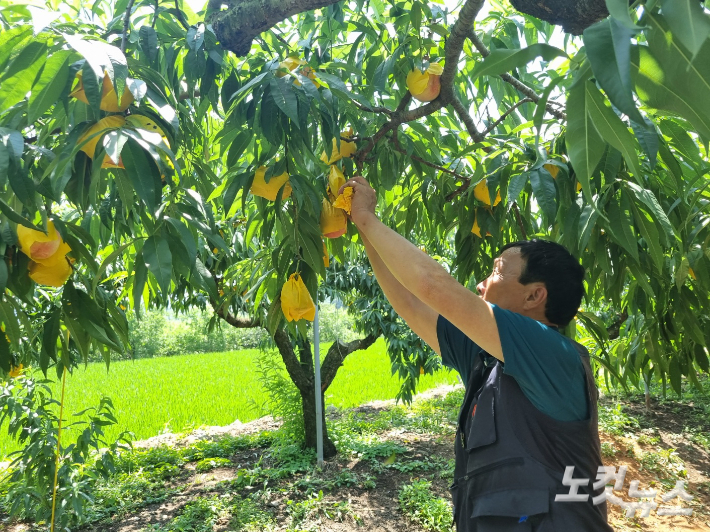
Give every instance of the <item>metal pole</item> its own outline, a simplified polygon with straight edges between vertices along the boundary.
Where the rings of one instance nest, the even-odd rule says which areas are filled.
[[[316,302],[316,310],[314,322],[314,349],[315,371],[315,390],[317,445],[317,458],[319,466],[323,464],[323,431],[322,422],[323,410],[321,388],[320,354],[319,323],[319,314],[318,305]]]

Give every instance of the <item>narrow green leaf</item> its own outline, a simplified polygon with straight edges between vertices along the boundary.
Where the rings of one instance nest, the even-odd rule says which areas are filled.
[[[648,19],[650,28],[646,33],[648,46],[636,46],[630,62],[639,72],[635,78],[637,94],[643,102],[651,107],[673,113],[686,119],[706,138],[710,138],[710,107],[698,103],[710,101],[710,38],[705,43],[694,60],[691,55],[679,42],[677,35],[670,34],[667,23],[662,17],[649,14]]]
[[[273,77],[270,82],[270,93],[273,100],[281,111],[290,118],[296,127],[300,128],[298,116],[298,102],[295,93],[291,90],[291,86],[286,77],[282,78],[277,78]]]
[[[153,235],[146,240],[142,249],[143,259],[148,270],[154,275],[163,294],[167,296],[172,278],[172,257],[169,246],[167,241],[155,235]]]
[[[606,210],[610,224],[609,228],[611,237],[629,253],[637,263],[639,259],[637,242],[631,230],[633,222],[628,216],[626,212],[623,212],[617,200],[613,197],[607,205]]]
[[[687,257],[683,256],[680,263],[677,267],[675,273],[675,281],[676,285],[679,290],[683,285],[688,277],[689,273],[689,262]]]
[[[605,0],[607,9],[613,19],[631,30],[640,30],[641,28],[634,23],[631,17],[629,9],[629,4],[628,0]]]
[[[71,59],[73,54],[68,50],[60,50],[52,55],[46,62],[38,80],[32,87],[29,101],[28,116],[28,120],[31,124],[53,105],[57,102],[60,95],[68,80],[69,72],[68,63]]]
[[[649,253],[658,273],[663,272],[664,260],[663,252],[659,242],[659,235],[654,223],[647,218],[645,214],[641,211],[632,203],[631,206],[636,223],[644,239]]]
[[[631,65],[630,61],[631,47],[631,39],[636,32],[622,25],[612,18],[608,18],[591,26],[584,30],[584,39],[585,47],[595,78],[615,106],[638,124],[644,124],[643,118],[637,108],[633,98],[633,85],[631,77]]]
[[[481,76],[494,76],[509,72],[516,68],[520,68],[538,57],[542,57],[546,62],[560,56],[566,57],[567,55],[563,50],[544,43],[537,43],[522,49],[506,49],[494,50],[482,61],[475,66],[470,76],[470,80],[472,81]]]
[[[628,180],[625,184],[632,192],[634,196],[646,206],[651,214],[655,217],[655,221],[661,226],[664,232],[664,243],[669,246],[673,244],[675,240],[675,231],[667,215],[658,202],[657,197],[649,190],[645,189]]]
[[[4,113],[12,107],[24,99],[31,88],[36,77],[46,60],[47,43],[39,41],[34,41],[24,48],[13,61],[9,68],[0,80],[0,114]]]
[[[139,197],[146,205],[149,209],[151,214],[155,213],[161,197],[161,188],[160,173],[155,163],[138,144],[134,139],[129,139],[126,143],[122,151],[122,158],[126,173],[130,181]]]
[[[7,218],[16,223],[22,225],[31,229],[39,231],[39,229],[29,220],[20,214],[15,211],[6,203],[0,198],[0,210]]]
[[[611,108],[606,106],[603,96],[593,83],[589,82],[585,84],[587,96],[589,114],[597,130],[601,135],[604,140],[621,152],[627,164],[639,181],[642,176],[641,169],[633,138],[626,125],[614,112]]]
[[[550,223],[554,221],[557,212],[556,193],[556,189],[555,182],[551,175],[545,168],[541,167],[530,171],[530,182],[536,199],[546,217]]]
[[[585,83],[573,88],[568,92],[567,108],[568,122],[566,141],[568,154],[578,180],[581,184],[585,196],[589,201],[593,196],[590,184],[590,178],[602,156],[605,148],[605,142],[596,130],[588,111],[590,105],[589,96],[585,86],[589,83]]]
[[[136,254],[134,265],[133,285],[132,289],[133,307],[138,317],[140,317],[141,298],[142,298],[144,289],[147,279],[147,273],[148,273],[143,256],[142,250]]]
[[[661,0],[662,12],[666,18],[675,38],[676,36],[680,41],[691,53],[694,58],[706,42],[710,36],[710,17],[705,13],[702,4],[696,0]]]
[[[139,32],[139,42],[142,50],[148,57],[149,61],[153,62],[158,55],[158,40],[156,31],[150,26],[145,25],[140,27]]]

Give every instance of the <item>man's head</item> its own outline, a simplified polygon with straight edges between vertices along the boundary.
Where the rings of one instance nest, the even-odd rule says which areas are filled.
[[[566,326],[576,314],[584,294],[583,280],[584,276],[584,269],[574,257],[562,246],[554,242],[534,239],[535,240],[515,242],[505,246],[499,257],[495,259],[493,271],[490,276],[478,284],[477,288],[483,299],[498,306],[533,318],[543,322],[560,326]]]

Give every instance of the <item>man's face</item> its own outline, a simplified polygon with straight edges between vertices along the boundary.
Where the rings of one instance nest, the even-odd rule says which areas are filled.
[[[519,281],[524,262],[518,247],[505,250],[494,262],[493,270],[489,276],[477,285],[477,291],[484,300],[505,309],[517,312],[522,312],[526,294],[526,288]]]

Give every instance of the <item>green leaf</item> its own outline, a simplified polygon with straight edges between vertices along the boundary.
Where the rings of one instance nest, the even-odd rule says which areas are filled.
[[[0,71],[4,70],[5,64],[11,56],[13,52],[17,52],[17,47],[23,43],[23,41],[32,35],[32,27],[28,25],[18,25],[4,30],[0,35]]]
[[[298,116],[298,104],[297,97],[291,89],[291,85],[288,81],[288,77],[280,78],[273,77],[270,82],[270,93],[273,100],[281,111],[290,118],[296,127],[300,128]]]
[[[550,223],[554,221],[557,211],[555,182],[551,175],[546,169],[541,167],[530,171],[530,182],[536,199],[546,217]]]
[[[178,220],[167,216],[165,219],[177,232],[180,236],[181,241],[188,254],[188,259],[191,264],[195,261],[197,254],[197,250],[194,238],[187,226]]]
[[[140,316],[141,299],[143,295],[144,288],[147,280],[147,270],[143,256],[142,250],[136,254],[134,265],[134,271],[132,293],[133,303],[133,307],[138,317]]]
[[[666,245],[672,245],[675,240],[675,231],[667,215],[658,202],[657,197],[649,190],[645,189],[628,180],[625,184],[632,192],[634,196],[644,204],[655,218],[655,222],[659,224],[664,231],[664,241]]]
[[[664,261],[664,257],[662,249],[659,242],[659,236],[654,223],[647,218],[645,214],[641,211],[632,203],[631,206],[635,221],[645,241],[649,253],[658,273],[663,272]]]
[[[92,280],[91,293],[94,294],[98,285],[102,279],[103,276],[108,266],[114,264],[115,262],[125,249],[133,244],[133,242],[127,242],[112,251],[102,262],[98,270],[94,276]]]
[[[0,127],[0,142],[7,151],[8,165],[10,158],[19,164],[24,151],[24,139],[21,133],[16,130],[3,127]]]
[[[543,121],[549,96],[551,92],[559,83],[565,79],[564,76],[560,76],[551,81],[547,86],[542,93],[539,101],[537,102],[533,120],[534,127],[537,131],[537,135],[539,136]]]
[[[143,259],[148,270],[154,275],[163,294],[167,296],[172,278],[172,257],[169,246],[167,241],[153,234],[145,243],[142,249]]]
[[[706,373],[710,373],[710,364],[704,347],[700,344],[696,344],[694,351],[694,358],[698,366]]]
[[[607,205],[606,210],[610,224],[608,228],[613,239],[627,251],[637,263],[639,260],[637,241],[633,234],[631,228],[634,222],[627,213],[623,211],[616,199],[612,198]]]
[[[588,110],[591,104],[589,94],[585,87],[589,83],[585,83],[573,88],[568,92],[567,107],[568,124],[566,137],[567,151],[578,180],[581,184],[586,198],[590,200],[593,196],[589,180],[604,152],[605,143],[597,131],[592,121]]]
[[[633,98],[633,85],[631,77],[631,65],[630,61],[631,47],[631,38],[635,32],[617,22],[614,18],[609,18],[593,25],[584,30],[584,44],[595,78],[615,106],[639,124],[644,124],[643,118],[637,108]]]
[[[636,91],[641,100],[651,107],[676,114],[688,120],[704,138],[710,138],[710,106],[704,103],[710,101],[710,38],[702,48],[693,62],[690,54],[679,42],[677,36],[669,33],[664,17],[648,15],[650,29],[646,33],[649,46],[635,46],[631,61],[633,66],[639,70],[636,78]]]
[[[636,25],[633,21],[630,14],[628,0],[606,0],[606,6],[612,18],[629,29],[634,30],[640,30],[641,28]]]
[[[680,367],[677,356],[675,356],[670,360],[669,369],[669,373],[671,385],[675,392],[680,396],[681,394],[681,374]]]
[[[139,32],[139,40],[141,49],[147,56],[150,62],[154,61],[158,55],[158,40],[156,31],[150,26],[145,25],[140,27]]]
[[[667,20],[675,38],[676,35],[680,41],[691,53],[694,58],[706,42],[710,36],[710,17],[705,13],[702,5],[696,0],[661,0],[662,12]]]
[[[689,262],[687,257],[683,256],[680,263],[677,267],[675,273],[675,282],[678,289],[680,290],[687,278],[689,273]]]
[[[37,231],[41,230],[35,226],[32,222],[20,214],[15,211],[6,203],[0,198],[0,211],[10,220],[16,223]]]
[[[652,169],[656,166],[660,142],[659,137],[654,124],[647,118],[643,116],[644,125],[639,124],[632,120],[631,121],[631,125],[634,133],[645,154],[649,157],[649,161]]]
[[[597,130],[604,140],[621,152],[627,164],[634,174],[639,181],[642,177],[641,169],[633,138],[626,125],[614,112],[611,108],[606,106],[604,97],[592,82],[585,83],[587,97],[589,114]]]
[[[0,80],[0,114],[4,113],[12,107],[24,99],[30,90],[37,75],[46,60],[47,46],[45,42],[38,41],[34,41],[24,48],[13,61],[9,68]]]
[[[563,50],[544,43],[537,43],[522,49],[506,49],[494,50],[482,61],[475,66],[470,76],[470,80],[472,81],[481,76],[494,76],[509,72],[525,65],[538,57],[542,57],[546,62],[560,56],[567,57],[567,54]]]
[[[68,81],[69,71],[67,64],[73,55],[71,51],[67,50],[60,50],[51,56],[46,62],[38,80],[32,87],[29,101],[28,116],[28,120],[31,124],[54,104],[58,101],[64,87]]]
[[[156,212],[161,196],[161,188],[160,173],[155,163],[138,144],[134,139],[129,139],[126,143],[122,151],[122,158],[126,173],[139,197],[146,204],[152,215]]]

